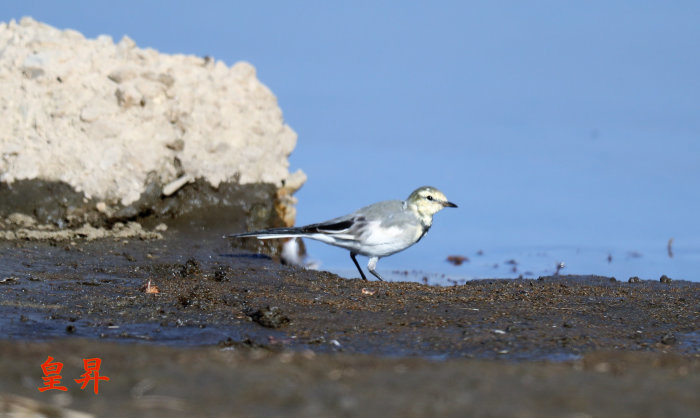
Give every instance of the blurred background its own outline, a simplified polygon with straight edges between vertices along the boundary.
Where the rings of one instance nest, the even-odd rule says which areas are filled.
[[[558,263],[566,264],[561,273],[610,275],[626,281],[629,276],[658,279],[663,273],[675,279],[700,281],[700,3],[692,1],[660,2],[630,1],[444,1],[260,2],[204,1],[195,2],[89,1],[44,1],[4,2],[0,7],[1,22],[28,16],[61,29],[72,28],[91,38],[107,33],[117,41],[126,34],[142,48],[151,47],[161,52],[210,56],[230,65],[245,59],[257,68],[258,78],[276,94],[287,123],[300,135],[290,161],[292,170],[303,168],[309,179],[298,193],[297,225],[326,220],[379,200],[404,198],[420,185],[434,185],[461,207],[439,213],[429,234],[416,246],[379,262],[378,269],[385,277],[445,283],[483,277],[534,277],[555,272]],[[320,267],[351,277],[358,276],[346,251],[306,240],[310,258],[320,261]],[[466,256],[469,260],[458,267],[445,262],[448,255]]]

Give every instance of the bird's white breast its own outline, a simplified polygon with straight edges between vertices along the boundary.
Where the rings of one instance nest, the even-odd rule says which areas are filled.
[[[378,222],[371,222],[368,226],[366,234],[363,238],[363,243],[366,247],[359,253],[364,255],[381,257],[393,254],[406,248],[414,244],[422,236],[423,232],[422,227],[412,226],[406,226],[400,227],[395,225],[387,227],[382,225]]]

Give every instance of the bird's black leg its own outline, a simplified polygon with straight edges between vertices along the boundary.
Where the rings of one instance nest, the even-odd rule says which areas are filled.
[[[364,274],[362,270],[355,257],[356,257],[357,253],[351,252],[350,255],[360,274],[363,280],[367,281],[367,279]]]

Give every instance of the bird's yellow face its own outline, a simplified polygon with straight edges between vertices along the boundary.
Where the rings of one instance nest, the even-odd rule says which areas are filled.
[[[416,190],[408,197],[407,202],[408,206],[415,211],[422,217],[428,217],[432,218],[433,215],[446,207],[457,207],[457,205],[448,201],[445,195],[435,188],[429,186],[425,186]]]

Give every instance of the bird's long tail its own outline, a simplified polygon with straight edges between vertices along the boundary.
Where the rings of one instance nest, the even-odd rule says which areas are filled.
[[[268,229],[243,233],[227,235],[228,238],[256,237],[259,239],[266,239],[285,238],[301,236],[309,233],[301,228],[272,228]]]
[[[319,240],[326,242],[334,242],[339,239],[350,240],[354,240],[357,238],[347,232],[355,225],[356,221],[353,217],[352,219],[336,219],[326,222],[297,227],[274,228],[237,234],[228,235],[227,237],[233,238],[248,237],[256,237],[259,239],[266,239],[296,237],[306,237]]]

